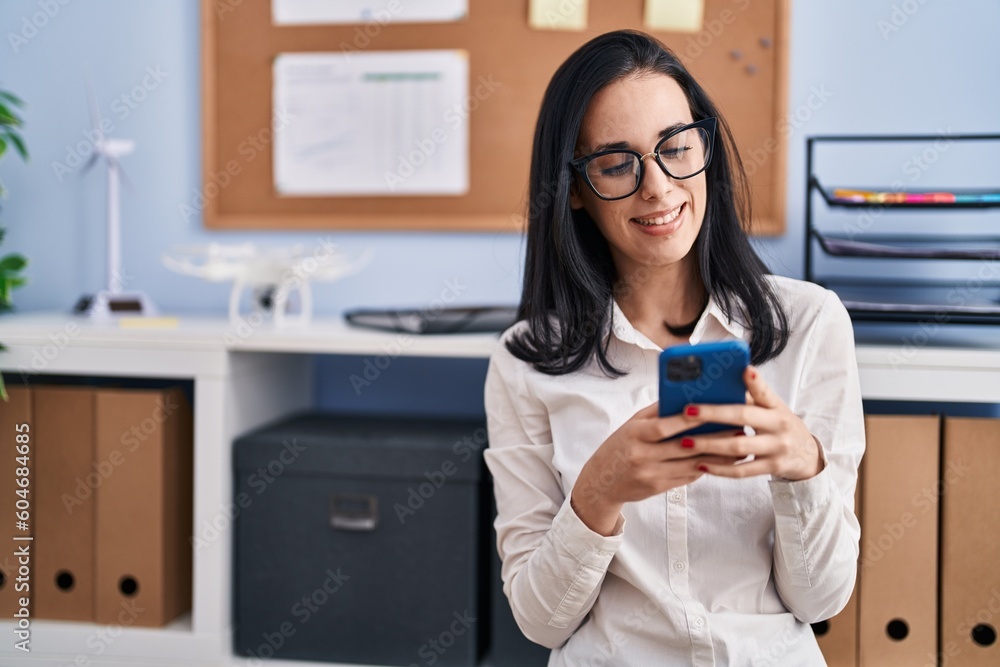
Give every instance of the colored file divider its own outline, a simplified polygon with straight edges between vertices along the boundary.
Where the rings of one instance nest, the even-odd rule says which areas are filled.
[[[893,192],[860,190],[837,188],[832,191],[832,199],[843,202],[887,204],[949,204],[954,203],[975,204],[1000,203],[1000,192],[959,193],[947,192]]]

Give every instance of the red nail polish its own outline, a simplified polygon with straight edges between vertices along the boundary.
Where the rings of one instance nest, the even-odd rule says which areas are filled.
[[[757,373],[755,372],[751,372],[750,375],[751,380],[752,380],[756,379],[757,375]]]
[[[693,448],[695,443],[692,439],[688,438],[683,438],[681,442],[681,446],[687,448]]]
[[[699,414],[699,410],[698,406],[691,405],[686,408],[685,414],[689,416],[696,416]]]
[[[746,436],[745,431],[741,430],[737,431],[735,431],[734,434],[736,436]]]
[[[699,465],[698,468],[698,470],[704,472],[708,472],[708,469],[706,465]]]

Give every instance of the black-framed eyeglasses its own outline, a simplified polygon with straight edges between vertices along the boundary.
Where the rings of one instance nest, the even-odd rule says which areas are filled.
[[[715,117],[710,117],[676,129],[659,141],[652,152],[645,155],[626,149],[610,149],[572,160],[569,164],[577,170],[594,193],[602,199],[611,201],[629,197],[639,189],[644,173],[645,158],[652,156],[667,175],[677,180],[690,178],[704,171],[711,161],[717,121]]]

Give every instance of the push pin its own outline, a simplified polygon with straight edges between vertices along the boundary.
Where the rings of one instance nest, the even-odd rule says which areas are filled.
[[[743,55],[742,51],[737,49],[733,49],[730,53],[732,59],[737,60],[737,61],[742,59]]]
[[[748,74],[753,75],[757,73],[757,66],[753,64],[749,64],[746,66],[746,70]]]
[[[761,37],[759,41],[761,46],[764,48],[768,48],[772,46],[772,41],[770,38],[766,37]]]

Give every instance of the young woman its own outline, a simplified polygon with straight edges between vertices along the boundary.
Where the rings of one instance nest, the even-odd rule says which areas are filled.
[[[533,146],[525,276],[518,322],[504,333],[488,368],[485,396],[490,444],[485,456],[496,486],[498,544],[504,588],[519,626],[528,638],[553,650],[549,665],[825,665],[809,624],[835,615],[845,606],[854,588],[860,531],[853,509],[857,472],[864,449],[863,417],[850,318],[834,293],[812,284],[769,275],[743,231],[750,219],[745,176],[728,126],[705,92],[667,48],[642,32],[620,31],[595,38],[569,57],[554,75],[542,103]],[[688,405],[681,414],[658,417],[658,355],[667,346],[731,339],[748,341],[753,359],[744,376],[747,405]],[[708,421],[731,424],[734,430],[689,438],[677,434]]]

